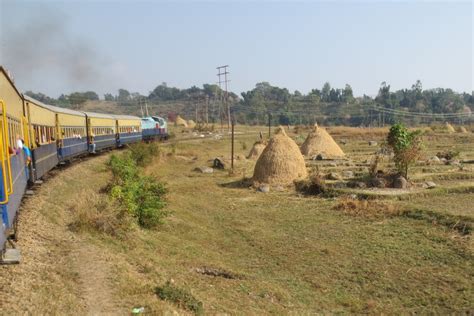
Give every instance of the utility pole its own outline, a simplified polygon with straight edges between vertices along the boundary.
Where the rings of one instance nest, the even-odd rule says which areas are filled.
[[[268,136],[269,140],[271,136],[271,114],[272,113],[268,112]]]
[[[210,99],[208,95],[207,96],[207,93],[205,98],[206,98],[205,102],[206,108],[205,106],[206,110],[205,115],[206,125],[210,124],[209,123],[209,105]]]
[[[224,84],[225,91],[224,92],[224,105],[226,109],[227,114],[227,118],[228,130],[230,129],[231,121],[230,105],[228,103],[228,82],[231,82],[227,79],[227,75],[230,73],[227,71],[228,65],[223,65],[225,66],[220,66],[216,68],[218,71],[218,75],[217,73],[218,79],[219,87],[222,91],[222,84]],[[222,81],[222,77],[223,75],[224,79]]]
[[[233,117],[232,116],[231,123],[231,170],[232,174],[234,170],[234,135],[235,121]]]

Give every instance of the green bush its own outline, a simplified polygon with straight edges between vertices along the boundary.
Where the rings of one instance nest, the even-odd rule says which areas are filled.
[[[168,281],[164,286],[155,288],[155,292],[162,300],[166,300],[174,303],[181,308],[191,311],[199,315],[203,314],[203,304],[198,300],[189,292],[183,289],[178,288]]]
[[[388,135],[387,136],[387,144],[394,153],[394,161],[398,172],[406,178],[408,179],[408,172],[409,166],[415,162],[421,155],[423,148],[421,138],[421,131],[417,130],[412,132],[407,129],[403,124],[397,123],[391,127]]]
[[[159,154],[159,148],[157,144],[153,142],[148,144],[142,143],[137,143],[129,146],[131,155],[131,158],[135,161],[138,166],[143,167],[152,162],[153,158]]]
[[[165,185],[152,177],[142,175],[138,166],[137,157],[141,162],[144,155],[135,155],[131,152],[125,154],[120,157],[113,155],[108,163],[113,175],[113,179],[110,192],[112,199],[119,202],[132,217],[136,219],[137,223],[142,227],[147,228],[152,228],[162,223],[163,218],[169,214],[163,209],[166,205],[164,198],[167,191]],[[145,152],[149,149],[140,149],[141,152]]]

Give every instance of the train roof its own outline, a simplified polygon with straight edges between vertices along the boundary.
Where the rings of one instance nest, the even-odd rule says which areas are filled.
[[[126,115],[110,115],[113,117],[117,119],[121,119],[136,120],[140,120],[141,118],[136,116]]]
[[[8,72],[4,67],[0,65],[0,73],[4,73],[3,74],[10,84],[14,89],[21,98],[21,96],[22,95],[19,91],[13,81]]]
[[[86,115],[82,112],[74,110],[56,106],[46,104],[27,95],[23,95],[23,98],[27,101],[32,102],[39,106],[50,110],[54,112],[79,116],[84,116]]]
[[[113,115],[109,114],[98,113],[92,112],[83,112],[85,111],[81,112],[85,114],[89,117],[99,118],[114,119],[116,118]]]

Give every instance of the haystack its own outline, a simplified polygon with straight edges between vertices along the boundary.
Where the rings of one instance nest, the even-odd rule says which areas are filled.
[[[188,125],[186,121],[178,115],[176,118],[175,122],[175,126],[188,127]]]
[[[450,133],[454,133],[455,131],[454,127],[448,122],[447,121],[445,127],[447,132]]]
[[[312,156],[320,154],[328,158],[339,158],[345,155],[341,148],[339,146],[325,129],[320,127],[316,123],[313,129],[308,135],[305,141],[301,146],[301,152],[306,156]]]
[[[187,126],[190,128],[193,128],[197,125],[196,124],[193,120],[188,120],[187,122]]]
[[[256,183],[278,184],[283,185],[290,184],[295,180],[307,177],[307,170],[305,164],[304,158],[301,154],[297,145],[291,138],[287,136],[283,128],[279,127],[258,159],[255,166],[253,180]]]
[[[255,160],[259,158],[261,154],[264,150],[266,146],[266,144],[262,141],[258,141],[256,142],[255,142],[249,153],[247,157],[247,159],[251,159]]]
[[[462,133],[468,133],[467,129],[463,126],[461,126],[459,130],[461,134]]]

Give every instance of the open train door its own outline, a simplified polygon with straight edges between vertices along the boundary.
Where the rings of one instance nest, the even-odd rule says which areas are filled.
[[[6,109],[6,103],[2,100],[0,100],[1,119],[0,120],[0,189],[0,204],[2,216],[2,221],[0,227],[0,238],[1,260],[1,264],[19,263],[20,257],[20,253],[18,249],[12,248],[6,248],[6,244],[8,236],[7,230],[12,227],[12,220],[9,216],[7,206],[9,201],[9,197],[13,194],[13,182],[11,169],[9,137],[8,132],[8,123]]]

